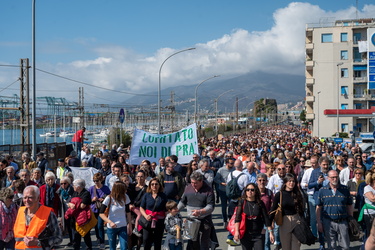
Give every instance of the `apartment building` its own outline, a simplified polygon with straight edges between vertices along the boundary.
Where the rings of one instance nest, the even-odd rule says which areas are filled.
[[[357,19],[355,20],[338,20],[332,23],[307,24],[305,44],[306,53],[305,70],[306,81],[305,85],[306,89],[305,107],[306,111],[306,118],[310,123],[313,136],[328,137],[335,135],[337,131],[350,133],[373,132],[374,126],[371,119],[375,116],[371,107],[375,105],[375,19]]]

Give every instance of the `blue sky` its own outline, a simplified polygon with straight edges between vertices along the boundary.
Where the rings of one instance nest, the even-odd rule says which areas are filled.
[[[90,0],[36,0],[36,53],[37,68],[94,85],[114,90],[119,89],[134,93],[143,93],[157,90],[156,84],[160,65],[165,58],[178,50],[195,46],[196,50],[176,56],[166,63],[162,72],[163,88],[178,85],[196,84],[213,75],[234,76],[262,69],[266,65],[275,72],[303,74],[303,39],[305,23],[316,22],[327,17],[337,19],[355,18],[355,0],[294,2],[281,0],[265,0],[261,1],[241,0],[236,1],[222,0],[160,1]],[[0,2],[0,64],[18,65],[20,58],[31,58],[31,0],[5,0]],[[41,73],[37,73],[39,96],[49,94],[55,96],[71,97],[71,93],[76,93],[80,84],[64,80]],[[18,78],[18,70],[0,66],[0,96],[17,92],[18,85],[10,87],[10,90],[1,90]],[[103,103],[122,100],[132,96],[85,86],[85,93],[92,97],[101,97]],[[359,17],[375,17],[375,7],[370,0],[363,1],[359,0]],[[298,71],[288,72],[292,66]]]

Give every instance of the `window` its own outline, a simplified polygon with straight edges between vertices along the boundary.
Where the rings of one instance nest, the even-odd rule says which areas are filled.
[[[355,109],[362,109],[362,104],[358,103],[355,103],[354,106]]]
[[[342,50],[341,53],[341,60],[348,60],[348,51],[346,50]]]
[[[348,94],[348,86],[342,86],[341,89],[341,95],[347,96]]]
[[[349,128],[348,124],[341,124],[341,129],[342,131],[340,132],[344,132],[348,133],[349,132]]]
[[[355,79],[356,78],[361,78],[362,76],[361,71],[353,71]]]
[[[359,53],[359,49],[358,47],[354,47],[353,50],[353,58],[354,62],[361,62],[362,60],[362,53]]]
[[[328,33],[330,34],[322,34],[322,43],[329,43],[333,41],[333,38],[332,33]]]
[[[347,42],[348,40],[348,34],[346,33],[341,33],[341,42]]]
[[[346,68],[342,68],[341,71],[341,77],[344,78],[348,78],[348,69]]]
[[[341,109],[348,109],[348,104],[341,104]]]
[[[356,44],[358,43],[359,40],[360,42],[361,38],[361,33],[354,33],[353,36],[353,43]]]

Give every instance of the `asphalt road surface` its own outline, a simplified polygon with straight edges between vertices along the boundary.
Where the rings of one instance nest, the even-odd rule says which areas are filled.
[[[230,247],[226,242],[227,237],[228,233],[223,227],[223,222],[221,212],[221,208],[220,204],[216,204],[215,209],[213,215],[213,220],[219,241],[220,246],[216,250],[239,250],[243,249],[240,246],[236,247]],[[97,243],[94,228],[91,231],[91,237],[93,244],[93,249],[99,249],[99,245]],[[69,241],[66,235],[63,242],[57,249],[74,249],[71,247],[66,247]],[[350,249],[353,250],[361,249],[361,242],[351,242],[351,246]],[[311,246],[303,245],[301,247],[301,249],[310,249],[319,250],[319,243],[316,244]],[[87,249],[82,238],[81,249]],[[105,234],[106,240],[106,249],[109,249],[107,238]],[[182,212],[182,217],[187,213]],[[271,246],[271,250],[275,248],[274,246]],[[184,246],[186,248],[186,240]]]

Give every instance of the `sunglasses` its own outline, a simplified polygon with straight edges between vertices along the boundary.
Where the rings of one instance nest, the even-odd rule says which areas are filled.
[[[94,182],[96,183],[101,181],[97,180],[93,180],[93,182]]]
[[[158,186],[160,184],[156,183],[152,183],[149,185],[154,186]]]
[[[14,197],[14,195],[10,195],[12,196],[8,196],[7,199],[13,199]]]
[[[266,180],[264,179],[258,179],[259,182],[266,182]]]
[[[60,185],[66,185],[68,183],[60,183]]]
[[[278,168],[279,171],[286,170],[286,168]]]
[[[244,191],[248,192],[249,191],[254,192],[256,190],[254,189],[247,189]]]

